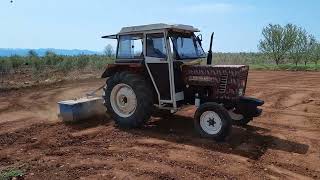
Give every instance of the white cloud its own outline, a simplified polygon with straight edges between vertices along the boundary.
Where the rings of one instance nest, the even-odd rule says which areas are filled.
[[[178,11],[184,13],[210,13],[223,14],[241,11],[245,11],[253,8],[252,6],[244,5],[239,5],[228,3],[199,3],[201,4],[196,4],[184,6],[178,8]]]

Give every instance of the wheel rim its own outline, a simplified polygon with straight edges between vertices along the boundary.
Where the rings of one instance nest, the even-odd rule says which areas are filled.
[[[207,133],[211,135],[215,135],[215,134],[219,133],[222,127],[222,121],[220,117],[216,112],[212,111],[205,111],[200,117],[200,125],[203,130]]]
[[[136,95],[133,90],[129,85],[125,84],[117,84],[112,90],[111,92],[110,99],[111,106],[115,113],[121,117],[129,117],[135,112],[137,104],[137,100]]]

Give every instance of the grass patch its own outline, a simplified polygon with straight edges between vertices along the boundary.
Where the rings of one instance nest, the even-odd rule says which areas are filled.
[[[106,66],[106,65],[114,62],[114,57],[109,57],[102,55],[89,55],[67,56],[58,55],[51,52],[49,52],[44,56],[31,55],[26,57],[18,56],[4,57],[0,57],[0,77],[9,77],[13,74],[22,72],[23,69],[31,70],[32,79],[37,80],[42,79],[39,77],[50,76],[47,71],[54,72],[63,72],[66,76],[70,72],[74,71],[78,71],[95,72],[103,70]],[[278,65],[273,64],[271,60],[267,59],[263,54],[259,53],[215,53],[213,59],[215,64],[245,64],[250,65],[250,68],[256,70],[266,70],[289,71],[320,71],[320,65],[317,65],[309,63],[307,65],[301,64],[298,65],[290,64],[286,61],[284,64]]]
[[[282,64],[278,65],[272,64],[252,64],[251,66],[250,64],[250,69],[259,70],[267,70],[284,71],[320,71],[320,65],[310,64],[305,65],[303,64],[294,65],[292,64]]]
[[[90,55],[68,56],[61,56],[51,53],[43,57],[33,56],[24,57],[18,56],[4,57],[0,57],[0,75],[12,74],[18,71],[22,68],[28,68],[32,70],[33,77],[38,77],[42,74],[48,69],[59,71],[65,73],[69,72],[73,70],[82,70],[84,69],[93,71],[100,70],[105,68],[107,64],[114,62],[114,58],[107,57],[102,55]]]
[[[24,176],[24,172],[20,170],[12,169],[8,170],[7,170],[0,172],[0,180],[9,180],[15,177],[20,177]]]

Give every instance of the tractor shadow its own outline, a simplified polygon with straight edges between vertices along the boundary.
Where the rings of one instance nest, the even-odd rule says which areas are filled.
[[[231,135],[225,142],[218,142],[208,139],[200,138],[194,129],[193,118],[175,115],[168,118],[153,118],[142,130],[126,130],[129,132],[139,136],[155,138],[172,142],[182,144],[190,145],[205,148],[213,151],[217,151],[222,153],[235,154],[255,160],[257,160],[266,153],[267,149],[272,149],[301,154],[306,154],[309,148],[308,145],[283,139],[267,134],[270,130],[263,128],[249,125],[246,127],[239,127],[233,126]]]

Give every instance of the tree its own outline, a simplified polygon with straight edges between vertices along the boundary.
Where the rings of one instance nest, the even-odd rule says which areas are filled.
[[[38,55],[35,50],[29,50],[28,53],[28,57],[33,58],[38,58]]]
[[[112,57],[114,53],[114,51],[112,45],[108,44],[105,48],[104,50],[104,54],[108,57]]]
[[[289,52],[290,54],[289,56],[292,61],[295,65],[299,65],[297,64],[304,58],[306,58],[309,44],[309,37],[307,32],[303,29],[299,27],[297,33],[292,47],[291,48]]]
[[[52,51],[49,50],[45,52],[45,57],[53,57],[57,55]]]
[[[309,59],[317,65],[319,60],[320,60],[320,44],[318,42],[314,42],[316,43],[312,46],[311,59]]]
[[[305,29],[301,28],[299,28],[298,31],[298,33],[295,39],[293,47],[290,50],[290,59],[292,59],[293,63],[297,65],[303,59],[304,64],[306,65],[308,61],[312,60],[312,55],[314,47],[316,43],[316,40],[314,36],[307,33]]]
[[[277,65],[282,62],[293,45],[295,40],[294,40],[297,35],[298,30],[297,32],[298,27],[294,25],[290,24],[288,24],[284,27],[278,24],[274,25],[270,23],[267,27],[263,28],[262,32],[263,38],[259,43],[258,47],[260,51],[266,54],[270,57],[275,61]]]
[[[54,52],[49,50],[45,52],[45,56],[43,58],[45,62],[46,65],[55,65],[59,63],[60,61],[61,63],[61,61],[60,57]]]
[[[26,63],[31,65],[34,72],[35,73],[36,73],[40,72],[43,68],[42,69],[43,64],[43,60],[42,62],[35,50],[31,50],[29,51],[28,52],[28,62]]]
[[[308,37],[308,41],[305,55],[304,60],[305,67],[307,64],[307,62],[312,61],[313,56],[313,52],[317,43],[316,40],[316,39],[313,35],[309,35]]]

